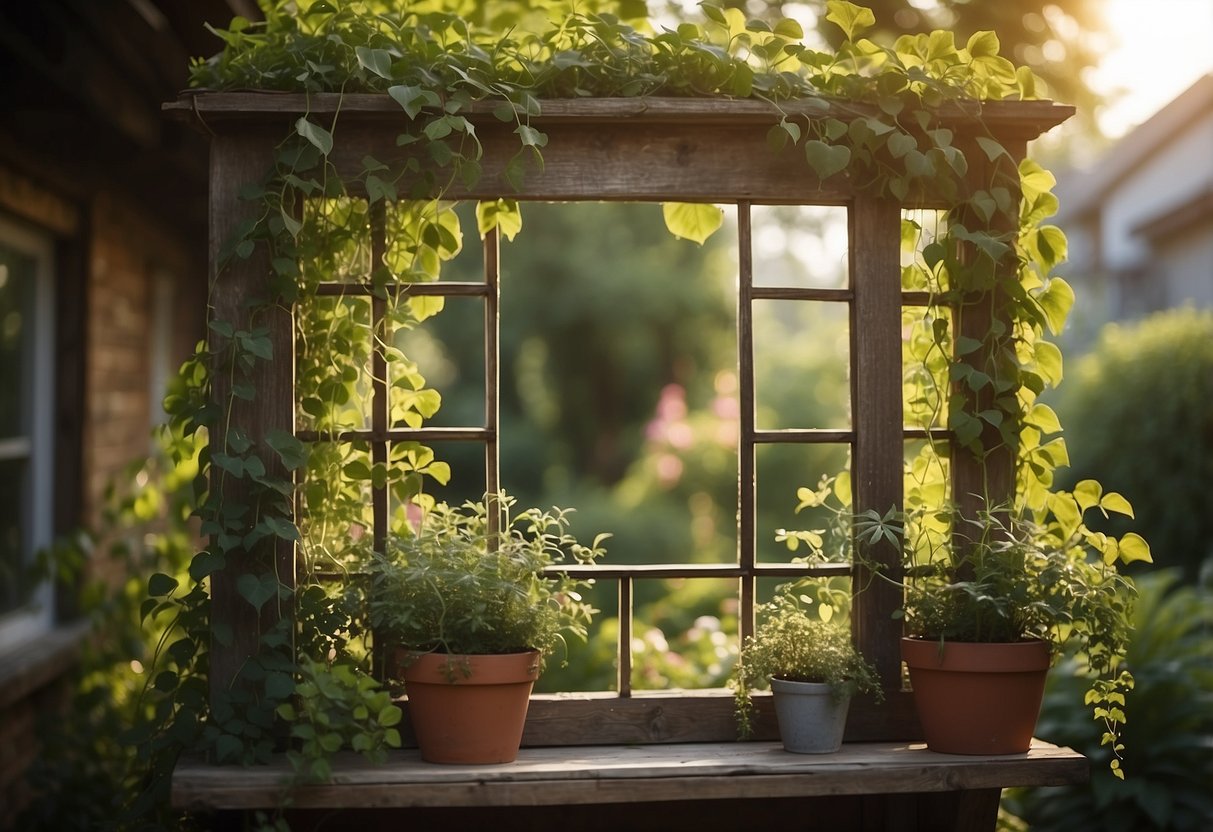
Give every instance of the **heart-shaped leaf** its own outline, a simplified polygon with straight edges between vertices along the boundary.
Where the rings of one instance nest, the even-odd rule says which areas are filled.
[[[710,204],[690,203],[664,203],[662,207],[663,215],[668,230],[677,237],[694,241],[702,245],[723,223],[723,212],[719,207]]]
[[[844,170],[850,162],[851,152],[848,147],[840,145],[831,146],[819,140],[811,140],[805,143],[806,159],[820,179],[824,180]]]

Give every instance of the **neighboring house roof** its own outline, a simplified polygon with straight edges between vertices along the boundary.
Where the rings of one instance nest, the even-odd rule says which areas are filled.
[[[1072,171],[1059,177],[1058,192],[1064,192],[1066,196],[1059,213],[1059,222],[1076,222],[1098,212],[1108,194],[1197,121],[1213,111],[1213,73],[1201,77],[1189,88],[1117,143],[1090,169]]]
[[[1140,223],[1132,228],[1133,233],[1149,240],[1164,240],[1184,233],[1191,229],[1206,223],[1213,223],[1213,187],[1197,193],[1169,210]]]

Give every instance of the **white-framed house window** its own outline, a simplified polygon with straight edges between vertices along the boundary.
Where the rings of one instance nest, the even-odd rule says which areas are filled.
[[[53,249],[50,237],[0,217],[0,653],[7,650],[50,628],[53,622],[53,594],[50,582],[30,578],[29,568],[38,550],[51,544],[53,533],[53,424],[55,380],[54,371],[54,294]]]

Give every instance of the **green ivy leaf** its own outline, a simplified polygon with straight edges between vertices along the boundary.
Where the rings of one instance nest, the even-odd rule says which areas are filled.
[[[807,161],[821,180],[825,180],[834,175],[846,169],[851,159],[851,149],[844,145],[829,145],[819,140],[810,140],[805,143],[805,152]]]
[[[395,726],[401,721],[402,715],[402,711],[400,707],[394,705],[390,705],[383,708],[377,715],[377,722],[381,727],[388,728]]]
[[[1056,493],[1049,496],[1049,507],[1055,519],[1060,526],[1063,538],[1068,540],[1075,532],[1081,523],[1081,512],[1077,503],[1071,495],[1062,493]]]
[[[147,591],[149,596],[156,597],[168,596],[178,587],[179,583],[174,577],[159,572],[152,575],[148,580]]]
[[[979,136],[976,141],[991,162],[1002,156],[1009,154],[1002,144],[995,140],[984,136]]]
[[[876,21],[874,14],[870,9],[853,4],[844,0],[828,0],[826,19],[832,22],[842,30],[848,40],[854,40],[857,34],[875,25]]]
[[[1068,253],[1066,236],[1057,226],[1043,225],[1036,229],[1029,239],[1033,246],[1040,263],[1046,270],[1065,261]]]
[[[1050,331],[1055,335],[1059,334],[1062,330],[1075,301],[1074,291],[1066,281],[1060,278],[1052,278],[1044,291],[1037,297],[1037,301],[1045,315]]]
[[[905,156],[905,165],[907,174],[912,177],[923,178],[931,178],[935,176],[935,167],[929,156],[917,150],[909,150]]]
[[[1122,562],[1126,564],[1138,561],[1153,563],[1152,557],[1148,543],[1139,534],[1131,532],[1123,535],[1119,542],[1120,557]]]
[[[397,200],[397,191],[394,183],[390,181],[385,180],[374,174],[368,174],[365,181],[365,186],[368,199],[372,204],[381,200],[393,202]]]
[[[490,229],[496,228],[500,235],[511,241],[522,229],[523,225],[522,214],[517,200],[501,199],[478,202],[476,208],[477,223],[479,234],[483,238]]]
[[[301,538],[298,529],[293,522],[271,515],[267,515],[263,517],[261,522],[277,537],[284,540],[293,541],[297,541]]]
[[[1036,365],[1043,379],[1050,385],[1055,387],[1063,380],[1063,363],[1061,351],[1056,345],[1045,341],[1037,341],[1034,346]]]
[[[426,320],[442,311],[445,307],[445,298],[438,296],[417,296],[409,298],[408,303],[409,309],[418,321]]]
[[[320,151],[326,158],[333,148],[333,138],[330,132],[324,128],[309,121],[306,116],[302,116],[295,123],[297,133],[304,138]]]
[[[388,88],[388,94],[404,109],[410,120],[415,120],[423,108],[427,106],[436,108],[441,107],[441,99],[433,91],[416,86],[406,85],[394,85]]]
[[[428,475],[441,485],[446,485],[450,482],[451,472],[450,468],[447,463],[438,461],[426,467],[425,472]]]
[[[539,148],[546,146],[548,139],[547,135],[538,130],[527,125],[519,125],[514,131],[520,138],[523,145],[528,147]]]
[[[1000,42],[994,31],[977,31],[970,37],[966,45],[966,49],[972,58],[991,57],[996,57],[1000,49]]]
[[[848,132],[848,127],[846,123],[840,119],[831,117],[826,119],[822,126],[823,131],[826,138],[831,141],[835,141]],[[818,99],[809,99],[813,101]]]
[[[266,695],[272,699],[284,699],[292,695],[295,690],[295,684],[293,679],[289,674],[280,672],[272,672],[266,675],[265,686]]]
[[[729,25],[725,17],[722,9],[718,4],[706,2],[701,2],[700,4],[707,18],[712,21],[724,26]]]
[[[803,28],[799,22],[790,18],[781,18],[776,24],[774,28],[774,33],[783,37],[793,40],[801,40],[804,36],[804,32]]]
[[[969,414],[962,411],[956,411],[951,414],[949,420],[949,427],[953,432],[958,442],[963,446],[968,447],[980,437],[983,429],[981,421]]]
[[[308,448],[290,432],[280,429],[275,429],[266,434],[266,443],[279,457],[287,469],[293,471],[303,467],[307,462],[309,455]]]
[[[1060,421],[1055,411],[1049,406],[1042,403],[1035,403],[1026,418],[1026,422],[1036,427],[1045,435],[1060,432],[1062,428]]]
[[[191,562],[189,569],[189,576],[196,582],[200,582],[205,578],[224,567],[226,560],[221,553],[204,550],[195,555]]]
[[[360,66],[387,80],[392,80],[391,64],[392,56],[387,50],[362,46],[356,46],[355,51],[356,57]]]
[[[701,245],[723,224],[723,210],[717,206],[703,203],[662,203],[663,216],[667,229],[676,237],[693,241]]]
[[[279,586],[276,576],[269,574],[255,575],[248,573],[239,575],[236,586],[239,594],[259,612],[271,598],[277,597]]]
[[[904,156],[911,150],[917,150],[917,142],[913,137],[905,133],[899,132],[890,136],[886,141],[886,145],[891,155],[895,158],[900,158]]]
[[[1129,501],[1118,492],[1110,492],[1102,496],[1099,505],[1106,512],[1114,512],[1125,515],[1131,518],[1135,517],[1133,509]]]
[[[245,471],[244,462],[241,458],[219,452],[211,453],[211,460],[214,465],[238,478],[243,477]]]
[[[1072,492],[1075,499],[1078,504],[1080,511],[1084,512],[1095,505],[1099,504],[1102,493],[1102,487],[1098,481],[1091,479],[1085,479],[1076,484]]]

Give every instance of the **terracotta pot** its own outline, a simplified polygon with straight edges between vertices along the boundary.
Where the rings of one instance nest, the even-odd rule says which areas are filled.
[[[916,709],[930,750],[945,753],[971,755],[993,755],[1028,752],[1038,717],[1051,655],[1047,642],[991,643],[941,642],[934,640],[902,638],[902,659],[908,666]]]
[[[408,700],[408,710],[423,759],[432,763],[466,764],[508,763],[515,760],[520,746],[532,686],[539,674],[539,653],[535,651],[496,655],[455,655],[398,651],[397,659]]]

